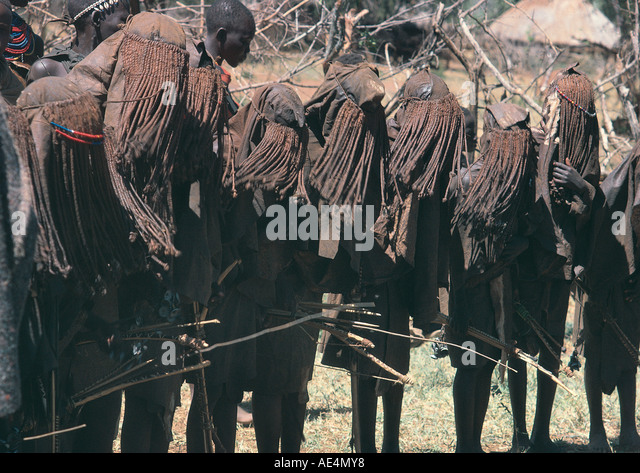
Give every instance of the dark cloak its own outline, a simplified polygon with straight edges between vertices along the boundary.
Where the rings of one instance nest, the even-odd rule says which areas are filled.
[[[376,236],[381,246],[394,264],[393,270],[402,276],[402,284],[408,288],[408,306],[414,320],[414,324],[425,327],[437,316],[439,310],[438,297],[438,287],[447,287],[449,225],[450,215],[444,202],[451,172],[459,167],[462,149],[455,150],[456,136],[450,139],[455,145],[439,150],[444,154],[435,159],[443,160],[441,173],[437,175],[433,194],[420,197],[417,191],[401,191],[395,195],[395,200],[391,207],[395,228],[385,236],[384,229]],[[407,101],[416,100],[440,101],[446,99],[450,92],[446,84],[437,76],[426,71],[422,71],[410,78],[405,85],[404,96],[405,102],[393,119],[389,121],[389,135],[393,143],[406,121],[405,113]],[[411,174],[414,180],[421,165],[417,165]],[[461,120],[458,132],[461,137],[464,132]],[[393,175],[388,187],[396,186]],[[423,156],[421,160],[428,161],[432,156]],[[438,116],[431,119],[437,123]],[[418,141],[420,137],[414,136],[414,140]],[[463,113],[460,109],[460,121]],[[396,148],[392,145],[392,154]]]
[[[20,408],[22,401],[20,364],[18,356],[18,333],[30,285],[33,258],[35,253],[36,227],[34,214],[32,210],[32,193],[26,168],[14,146],[7,124],[9,118],[6,105],[0,102],[0,169],[0,356],[0,418],[10,415]]]
[[[381,317],[363,315],[357,316],[360,321],[377,324],[381,329],[408,335],[409,326],[403,286],[393,279],[396,275],[392,265],[387,264],[384,249],[375,242],[372,250],[358,253],[350,243],[341,241],[333,260],[335,266],[349,264],[342,272],[351,271],[358,276],[357,285],[336,286],[341,290],[327,291],[342,294],[344,304],[351,301],[353,288],[359,301],[376,303],[374,311],[380,313]],[[317,152],[311,144],[310,151],[312,165],[333,128],[333,121],[344,104],[346,94],[367,113],[367,103],[374,103],[382,98],[384,91],[375,71],[365,63],[354,65],[344,65],[334,62],[326,73],[325,80],[307,106],[307,121],[317,140]],[[324,336],[322,364],[348,369],[365,376],[371,375],[394,380],[392,375],[347,347],[333,336]],[[371,353],[403,374],[409,369],[409,339],[401,337],[388,337],[384,334],[367,331],[360,334],[374,343],[375,347]],[[365,204],[374,205],[377,220],[385,203],[384,173],[379,173],[379,162],[371,166]],[[392,384],[381,379],[377,382],[376,392],[381,395]],[[351,318],[348,314],[340,314],[339,317]],[[388,139],[386,134],[379,139]],[[386,159],[382,155],[377,159]]]
[[[637,352],[640,341],[640,311],[638,304],[640,289],[637,280],[638,236],[640,229],[640,169],[637,164],[640,153],[640,148],[637,144],[624,161],[606,177],[600,187],[606,199],[592,225],[595,236],[595,242],[591,265],[584,271],[583,288],[587,291],[579,302],[583,305],[584,339],[584,355],[592,370],[600,377],[603,393],[612,394],[622,370],[637,370]],[[622,330],[622,336],[614,327],[614,323]]]
[[[589,234],[584,231],[588,223],[600,176],[597,117],[592,118],[595,124],[595,133],[589,137],[590,152],[585,158],[582,171],[578,170],[588,185],[586,190],[581,196],[569,191],[564,194],[564,202],[561,207],[555,203],[551,192],[549,175],[551,175],[553,162],[564,162],[566,156],[561,156],[558,143],[559,135],[560,108],[565,100],[554,87],[561,78],[570,75],[583,75],[575,69],[576,65],[559,72],[551,86],[546,98],[543,113],[542,129],[543,137],[539,150],[538,169],[536,180],[536,211],[532,212],[536,228],[532,243],[532,249],[535,255],[531,259],[532,266],[527,271],[527,278],[543,277],[560,278],[570,281],[575,276],[574,269],[579,266],[586,267],[588,263]]]
[[[449,312],[452,322],[447,328],[447,340],[459,345],[471,338],[462,331],[470,325],[507,343],[511,341],[511,315],[513,311],[511,266],[516,256],[526,248],[526,238],[527,226],[522,223],[531,205],[531,200],[525,199],[511,203],[516,206],[512,231],[504,247],[498,245],[492,250],[496,255],[495,261],[487,259],[488,246],[493,244],[485,237],[474,233],[474,226],[460,220],[453,226],[450,244],[450,274],[451,288],[449,302]],[[462,201],[481,171],[494,133],[529,130],[529,117],[527,112],[519,107],[509,104],[496,104],[488,107],[484,117],[484,131],[481,141],[479,159],[466,169],[462,169],[452,182],[452,207],[458,212]],[[457,368],[481,366],[487,362],[487,358],[479,357],[474,365],[464,365],[465,350],[453,346],[448,349],[452,365]],[[524,187],[524,195],[532,195],[531,183],[534,172],[533,155],[529,147],[530,155],[519,157],[531,162],[519,184]],[[500,350],[474,338],[475,350],[495,359],[500,357]],[[512,154],[505,157],[511,159]]]

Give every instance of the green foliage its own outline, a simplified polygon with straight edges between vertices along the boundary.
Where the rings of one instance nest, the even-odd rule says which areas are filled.
[[[623,36],[627,35],[631,30],[634,23],[635,3],[631,0],[590,0],[591,3],[609,18],[609,20],[619,27]]]

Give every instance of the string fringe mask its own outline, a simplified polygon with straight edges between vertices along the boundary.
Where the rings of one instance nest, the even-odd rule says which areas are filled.
[[[310,183],[330,205],[361,205],[365,200],[372,169],[376,164],[380,166],[380,178],[383,184],[386,177],[384,171],[388,158],[388,139],[384,113],[380,111],[371,116],[365,113],[352,100],[346,100],[339,111],[328,139],[324,147],[323,153],[311,170]]]
[[[464,147],[464,115],[454,95],[450,93],[439,100],[408,99],[405,115],[405,122],[401,128],[396,139],[391,148],[390,174],[395,177],[398,185],[402,191],[416,191],[420,199],[432,196],[443,170],[460,169],[460,161]]]
[[[213,148],[215,138],[218,137],[218,149],[220,154],[222,139],[222,127],[224,123],[221,110],[225,92],[224,84],[219,70],[210,67],[198,68],[189,67],[188,91],[186,102],[186,118],[184,122],[184,131],[179,148],[178,161],[175,165],[174,178],[179,182],[192,182],[203,176],[210,176],[218,170],[214,161],[215,155]]]
[[[525,201],[527,193],[527,181],[532,175],[535,165],[533,138],[530,130],[505,130],[493,129],[491,133],[488,149],[483,155],[483,163],[477,176],[462,199],[459,200],[451,225],[463,225],[470,229],[469,235],[479,241],[487,239],[487,259],[490,264],[496,261],[500,251],[513,234],[521,205]]]
[[[42,108],[42,118],[51,125],[50,147],[47,151],[48,162],[42,165],[35,153],[35,146],[24,133],[26,123],[16,120],[16,134],[27,159],[35,198],[38,223],[40,228],[38,258],[47,272],[67,276],[72,272],[95,289],[102,291],[106,279],[117,279],[123,271],[131,271],[139,266],[141,259],[129,242],[129,227],[123,215],[121,206],[113,190],[102,140],[102,118],[101,111],[91,95],[85,94],[74,98],[45,104]]]
[[[122,114],[118,128],[115,132],[115,151],[121,172],[128,178],[145,201],[174,231],[173,212],[171,200],[171,178],[184,117],[188,74],[188,53],[179,47],[165,43],[145,39],[126,32],[119,54],[123,64],[123,71],[125,78]]]
[[[132,245],[139,243],[143,244],[145,254],[164,271],[169,271],[172,258],[178,256],[179,252],[173,245],[173,234],[168,226],[153,210],[138,193],[132,183],[119,172],[113,137],[114,131],[106,128],[105,133],[105,148],[109,172],[112,186],[122,208],[130,223],[131,232],[129,239]]]
[[[581,176],[585,177],[591,172],[597,172],[599,168],[597,160],[597,155],[599,144],[599,132],[594,99],[594,90],[592,84],[585,76],[575,73],[563,75],[551,85],[551,93],[557,92],[559,103],[559,109],[557,123],[558,153],[559,161],[563,163],[567,161]],[[553,182],[552,176],[553,168],[549,167],[550,191],[556,202],[564,202],[566,198],[562,189],[558,189]]]
[[[275,191],[282,197],[290,193],[304,190],[302,171],[305,158],[307,153],[308,131],[306,127],[298,130],[268,120],[262,139],[258,145],[244,161],[236,168],[235,181],[237,187],[255,190],[260,189],[271,191]]]
[[[70,266],[55,230],[55,226],[48,198],[49,197],[47,182],[38,161],[35,143],[27,120],[18,107],[10,106],[7,111],[8,115],[7,123],[14,141],[15,147],[20,155],[22,162],[30,177],[35,212],[37,216],[38,233],[37,238],[37,248],[35,258],[35,263],[46,268],[50,272],[61,274],[68,274]]]

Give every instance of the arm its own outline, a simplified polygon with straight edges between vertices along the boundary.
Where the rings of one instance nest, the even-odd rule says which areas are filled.
[[[593,200],[597,190],[588,182],[572,167],[567,163],[554,162],[553,177],[554,182],[557,186],[566,188],[573,191],[574,195],[571,204],[570,213],[580,216],[584,216],[588,218]]]

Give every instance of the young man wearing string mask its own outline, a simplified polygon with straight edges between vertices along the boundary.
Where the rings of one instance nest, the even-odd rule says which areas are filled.
[[[68,22],[76,28],[76,36],[71,45],[56,47],[48,54],[34,63],[27,78],[29,82],[48,76],[65,76],[79,62],[105,39],[117,32],[121,24],[125,23],[130,13],[129,0],[70,0],[68,6]]]
[[[535,201],[531,222],[535,227],[529,241],[529,246],[518,259],[517,303],[514,324],[518,345],[533,355],[539,351],[539,362],[541,366],[557,374],[559,369],[571,283],[589,265],[591,237],[588,227],[598,196],[600,169],[598,156],[599,148],[599,130],[592,83],[576,69],[577,64],[557,73],[545,98],[536,182]],[[559,448],[551,441],[549,427],[557,385],[543,373],[538,374],[536,413],[530,439],[526,427],[526,366],[520,360],[512,359],[509,363],[517,372],[509,371],[509,383],[514,421],[513,451],[527,450],[534,452],[556,452]]]
[[[466,330],[471,326],[493,336],[506,344],[511,344],[512,288],[512,264],[518,254],[525,250],[528,225],[522,223],[529,210],[535,173],[535,149],[527,111],[513,104],[500,103],[487,106],[484,116],[484,133],[481,140],[480,159],[458,172],[452,185],[450,201],[453,214],[449,257],[450,289],[449,310],[450,322],[447,327],[446,340],[455,344],[448,349],[451,363],[456,370],[453,393],[456,428],[456,453],[482,453],[481,436],[490,397],[491,379],[498,357],[506,361],[507,353],[469,335]],[[500,367],[501,377],[504,373],[504,362]]]

